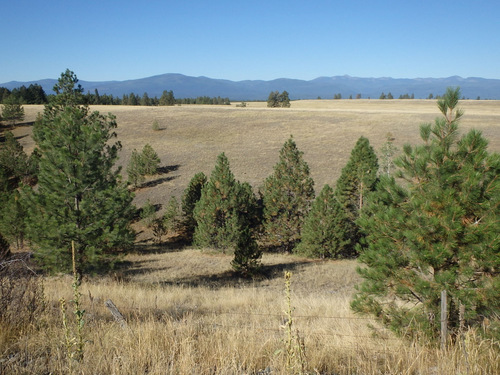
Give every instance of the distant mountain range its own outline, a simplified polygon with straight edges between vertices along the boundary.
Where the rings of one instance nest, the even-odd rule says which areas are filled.
[[[360,93],[362,98],[379,98],[382,92],[386,94],[391,93],[394,98],[407,94],[416,98],[427,98],[431,92],[434,96],[443,94],[449,86],[453,87],[460,86],[463,97],[471,99],[500,99],[500,79],[489,79],[474,77],[464,78],[457,76],[453,76],[445,78],[428,78],[400,79],[386,77],[380,78],[363,78],[347,76],[320,77],[309,81],[303,80],[283,78],[268,81],[260,80],[254,80],[234,81],[204,77],[195,77],[178,74],[165,74],[134,80],[97,82],[85,81],[79,81],[85,91],[93,93],[97,89],[100,94],[106,94],[120,97],[125,94],[135,93],[141,96],[146,92],[150,97],[160,97],[164,90],[172,90],[176,98],[183,98],[203,96],[228,98],[233,101],[246,100],[267,100],[271,91],[287,91],[292,100],[301,99],[315,99],[319,97],[326,99],[331,99],[337,94],[341,94],[342,98],[356,97]],[[52,89],[57,79],[44,79],[39,81],[21,82],[13,81],[0,84],[0,87],[11,89],[24,85],[37,84],[41,85],[47,94],[53,93]]]

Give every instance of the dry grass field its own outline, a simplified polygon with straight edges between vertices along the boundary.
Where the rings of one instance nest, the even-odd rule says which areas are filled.
[[[462,340],[445,351],[399,340],[380,326],[379,322],[354,315],[348,306],[358,281],[356,260],[318,261],[285,254],[264,254],[262,275],[250,280],[236,278],[231,270],[229,255],[172,246],[156,246],[143,238],[133,253],[127,255],[122,266],[109,276],[86,278],[80,289],[85,322],[83,332],[85,343],[83,361],[69,360],[59,299],[73,300],[70,276],[43,277],[46,310],[36,319],[17,329],[0,324],[0,373],[13,374],[283,374],[300,373],[302,364],[309,374],[500,374],[499,343],[480,339],[477,331],[467,332]],[[92,108],[105,113],[110,111],[118,117],[118,139],[123,143],[120,164],[126,166],[131,152],[149,142],[158,153],[165,173],[151,178],[147,186],[136,191],[136,203],[139,207],[149,198],[153,203],[166,204],[171,195],[180,196],[195,172],[210,173],[219,152],[226,152],[237,180],[249,182],[256,190],[271,172],[283,144],[292,134],[309,165],[318,191],[325,183],[334,184],[356,141],[362,135],[368,138],[375,149],[379,149],[390,131],[399,149],[405,143],[419,143],[419,125],[439,116],[435,101],[419,100],[313,100],[292,102],[291,109],[267,109],[265,103],[247,103],[247,107],[225,106],[132,107],[126,106],[97,106]],[[463,132],[473,128],[480,129],[490,141],[490,150],[500,151],[500,101],[462,101],[461,105],[465,112],[461,128]],[[301,338],[287,353],[286,304],[284,271],[292,271],[291,300],[293,307],[293,334]],[[125,316],[128,328],[121,328],[103,305],[110,298]],[[14,132],[29,153],[33,148],[29,126],[20,126]],[[42,106],[25,106],[26,121],[33,121]],[[151,124],[157,119],[162,129],[154,132]],[[303,349],[303,357],[296,356],[299,348]]]
[[[229,159],[232,170],[238,180],[249,182],[257,191],[278,160],[279,151],[291,134],[309,165],[318,193],[325,183],[334,185],[356,142],[361,135],[367,137],[375,150],[379,150],[386,139],[387,132],[393,134],[395,145],[401,149],[403,144],[420,142],[419,127],[422,123],[433,122],[439,115],[435,100],[305,100],[292,102],[290,109],[268,109],[265,102],[248,102],[246,108],[237,108],[235,102],[230,106],[188,105],[169,107],[107,106],[92,106],[102,113],[111,112],[116,115],[118,125],[117,134],[123,146],[119,164],[126,166],[133,148],[139,150],[148,142],[159,154],[166,173],[155,177],[148,186],[137,192],[136,203],[140,206],[149,198],[153,203],[166,204],[171,194],[179,198],[194,174],[201,171],[209,175],[214,166],[218,154],[225,152]],[[460,106],[466,111],[460,126],[463,133],[472,128],[480,129],[489,140],[491,150],[500,151],[500,101],[461,101]],[[37,113],[43,110],[43,106],[25,106],[26,121],[34,121]],[[19,140],[29,153],[34,145],[29,136]],[[30,127],[22,127],[15,133],[19,136],[29,135]],[[158,121],[162,130],[154,131],[151,126],[154,120]]]

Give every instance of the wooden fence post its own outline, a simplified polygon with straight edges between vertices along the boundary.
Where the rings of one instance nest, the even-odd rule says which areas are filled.
[[[441,320],[440,318],[441,326],[441,348],[443,351],[446,347],[447,337],[448,313],[447,298],[447,294],[446,290],[442,290],[441,293]]]
[[[124,317],[118,309],[110,299],[109,298],[106,302],[105,300],[105,306],[109,309],[115,320],[115,321],[119,323],[122,328],[127,328],[127,323]]]

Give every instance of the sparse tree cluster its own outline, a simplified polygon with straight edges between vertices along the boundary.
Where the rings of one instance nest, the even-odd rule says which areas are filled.
[[[160,166],[161,161],[158,155],[151,145],[147,144],[143,147],[141,153],[134,149],[132,152],[129,163],[127,167],[128,181],[135,187],[140,186],[145,180],[145,176],[151,176],[157,174],[158,169]]]
[[[275,108],[278,107],[282,107],[286,108],[290,107],[290,100],[289,95],[287,91],[283,91],[280,95],[279,91],[275,91],[270,93],[267,101],[267,107]]]

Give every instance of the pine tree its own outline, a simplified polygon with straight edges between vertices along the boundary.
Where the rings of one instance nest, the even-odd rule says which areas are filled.
[[[352,151],[349,161],[343,169],[336,185],[335,194],[341,203],[346,207],[349,217],[354,221],[359,217],[359,213],[363,206],[365,197],[374,187],[377,180],[378,164],[377,157],[367,138],[360,137]]]
[[[278,163],[274,167],[274,173],[266,179],[262,191],[264,210],[264,229],[263,240],[266,245],[271,247],[289,251],[300,241],[300,234],[304,219],[308,213],[314,197],[314,182],[310,176],[308,164],[303,160],[303,152],[299,151],[292,137],[283,145]]]
[[[278,107],[280,106],[279,101],[279,93],[278,91],[274,91],[269,94],[267,102],[267,107],[273,108]]]
[[[25,115],[23,106],[21,104],[20,100],[16,99],[12,94],[3,102],[2,109],[2,114],[1,118],[12,125],[16,123],[16,121],[22,121]]]
[[[301,237],[301,241],[294,251],[303,255],[320,258],[339,258],[352,256],[349,235],[352,231],[352,223],[347,217],[345,211],[335,196],[333,189],[326,184],[313,203],[310,211],[305,220],[302,230]]]
[[[139,187],[145,180],[144,164],[144,160],[141,153],[134,149],[131,154],[129,162],[126,169],[128,177],[128,182],[135,188]]]
[[[23,247],[26,234],[26,208],[21,199],[19,191],[15,190],[9,194],[0,199],[0,232],[3,236],[6,239],[11,243],[15,243],[17,248],[19,249]]]
[[[28,234],[35,247],[35,255],[46,269],[67,272],[71,270],[71,244],[74,240],[76,252],[76,266],[79,276],[86,272],[103,268],[112,264],[119,252],[131,244],[134,238],[133,232],[130,228],[130,222],[135,212],[132,202],[132,197],[125,185],[120,183],[119,169],[113,168],[121,144],[110,141],[117,136],[113,130],[117,126],[113,115],[104,116],[96,112],[90,112],[89,108],[79,104],[83,96],[81,87],[76,85],[78,80],[72,71],[66,70],[54,87],[57,94],[45,108],[43,114],[36,123],[33,132],[34,138],[41,155],[39,163],[39,181],[37,190],[25,189],[25,195],[28,201]]]
[[[212,172],[209,180],[202,189],[201,196],[194,209],[194,217],[197,223],[194,235],[194,245],[201,247],[210,247],[224,251],[230,248],[234,248],[243,232],[249,227],[252,219],[255,215],[256,199],[248,184],[242,184],[237,181],[231,171],[227,157],[223,153],[218,156],[215,168]]]
[[[342,170],[341,174],[336,184],[335,195],[345,210],[348,218],[351,222],[351,232],[349,236],[351,240],[350,245],[352,248],[350,253],[355,254],[355,248],[361,241],[362,236],[357,225],[355,223],[364,205],[367,194],[373,190],[377,181],[378,164],[377,157],[367,138],[361,136],[357,142],[351,153],[350,159]]]
[[[259,248],[251,233],[250,228],[246,227],[241,233],[236,244],[234,252],[234,258],[231,264],[235,271],[243,276],[250,276],[257,272],[260,266],[260,260],[262,256],[262,252]]]
[[[161,163],[161,161],[158,155],[151,145],[146,144],[143,148],[141,155],[143,168],[143,173],[146,175],[153,175],[157,174],[159,168]]]
[[[290,103],[289,94],[287,91],[283,91],[278,97],[280,106],[285,108],[289,108],[291,104]]]
[[[398,149],[394,144],[394,139],[391,133],[387,133],[386,137],[386,141],[383,145],[380,150],[381,158],[380,156],[381,164],[380,169],[380,173],[389,176],[394,172],[394,157]]]
[[[20,182],[24,180],[26,176],[29,176],[31,171],[29,164],[29,159],[19,142],[18,142],[11,131],[4,133],[5,140],[1,146],[0,151],[0,167],[5,171],[5,175],[10,179],[9,183],[12,189],[18,186]]]
[[[196,204],[201,198],[201,193],[203,188],[207,182],[207,176],[202,172],[198,172],[200,173],[195,174],[183,194],[182,201],[182,210],[184,218],[183,223],[185,234],[188,241],[191,241],[193,236],[196,225],[196,221],[194,217],[194,211]]]
[[[3,237],[1,233],[0,234],[0,263],[8,258],[11,254],[10,250],[10,246],[7,240]]]
[[[374,193],[372,193],[358,222],[366,236],[366,246],[359,258],[364,265],[358,271],[364,279],[352,304],[354,311],[378,316],[396,332],[413,336],[438,337],[440,328],[439,315],[441,290],[446,290],[449,297],[449,329],[456,334],[460,323],[460,306],[464,306],[463,322],[466,326],[474,326],[498,313],[500,306],[499,250],[500,246],[500,154],[487,152],[487,140],[477,131],[473,130],[460,137],[458,133],[458,121],[463,113],[457,106],[460,95],[459,89],[449,89],[437,103],[443,117],[436,119],[435,123],[421,126],[420,133],[424,144],[416,146],[406,145],[402,156],[395,163],[401,168],[397,176],[402,179],[400,184],[394,177],[383,176]]]

